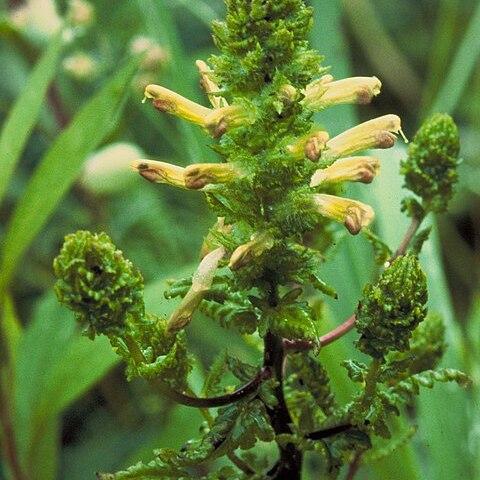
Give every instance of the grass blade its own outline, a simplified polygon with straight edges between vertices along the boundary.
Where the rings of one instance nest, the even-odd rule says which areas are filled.
[[[87,154],[96,148],[110,131],[116,123],[120,109],[123,104],[130,81],[137,68],[137,59],[131,61],[117,73],[115,77],[82,108],[69,126],[57,138],[55,142],[43,158],[34,173],[25,192],[15,210],[6,235],[3,254],[0,282],[2,286],[7,285],[20,258],[44,225],[77,177]]]
[[[439,93],[430,110],[431,113],[438,112],[453,112],[460,99],[480,55],[480,42],[478,39],[478,33],[480,30],[480,2],[476,8],[469,26],[447,73],[446,78]]]
[[[61,35],[57,35],[51,42],[30,76],[27,84],[11,110],[4,124],[0,137],[0,157],[2,173],[0,177],[0,204],[6,189],[10,178],[20,157],[40,113],[50,83],[55,73],[58,60],[62,47]]]

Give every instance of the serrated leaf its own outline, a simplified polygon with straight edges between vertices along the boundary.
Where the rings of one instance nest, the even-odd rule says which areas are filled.
[[[432,228],[431,226],[423,229],[418,232],[414,237],[411,243],[411,247],[409,249],[410,253],[417,256],[419,255],[425,242],[427,241],[430,235]]]
[[[218,354],[213,362],[210,367],[203,386],[202,391],[200,396],[204,397],[216,395],[219,395],[223,393],[220,388],[221,380],[227,370],[227,355],[225,350]]]
[[[372,247],[375,255],[375,261],[378,265],[382,265],[392,256],[392,252],[388,245],[380,239],[381,238],[368,229],[366,228],[361,231],[367,240],[368,240]]]
[[[313,274],[311,278],[313,287],[328,296],[332,298],[337,299],[338,295],[335,289],[322,280],[317,276]]]
[[[364,363],[356,360],[348,359],[350,360],[345,360],[342,364],[343,367],[347,369],[348,374],[349,378],[355,382],[359,382],[360,383],[364,382],[366,377],[368,368]]]
[[[134,59],[125,66],[91,99],[83,107],[65,130],[61,132],[36,169],[12,216],[4,242],[0,284],[7,285],[20,258],[44,225],[79,174],[87,154],[96,148],[115,125],[121,108],[126,98],[127,90],[133,75],[137,69],[138,59]]]

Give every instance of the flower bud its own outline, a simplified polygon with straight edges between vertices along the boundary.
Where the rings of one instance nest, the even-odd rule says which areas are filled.
[[[241,105],[235,104],[211,110],[210,109],[208,114],[205,118],[204,125],[207,131],[215,138],[221,137],[228,129],[243,125],[252,123],[254,119],[252,112],[248,111]]]
[[[212,81],[210,77],[212,73],[212,71],[205,62],[201,60],[197,60],[196,65],[200,75],[200,86],[205,92],[208,96],[211,103],[214,108],[219,108],[224,107],[229,105],[225,98],[215,95],[220,90],[216,83]]]
[[[97,334],[120,336],[128,329],[129,318],[144,315],[143,289],[143,279],[141,275],[116,247],[105,233],[96,234],[86,231],[79,231],[74,234],[67,235],[59,256],[54,259],[54,272],[57,278],[55,289],[59,301],[75,312],[77,320],[83,325],[85,334],[92,338]]]
[[[317,132],[310,133],[299,138],[295,143],[291,144],[286,147],[292,157],[298,160],[305,158],[305,157],[314,162],[317,162],[326,146],[329,136],[327,132],[323,131],[315,131]]]
[[[364,290],[362,299],[357,308],[355,325],[361,336],[356,345],[363,352],[373,357],[382,358],[391,350],[404,351],[409,348],[409,342],[413,331],[426,316],[426,304],[428,296],[425,276],[416,257],[409,255],[398,258],[384,271],[378,283],[374,286],[368,284]]]

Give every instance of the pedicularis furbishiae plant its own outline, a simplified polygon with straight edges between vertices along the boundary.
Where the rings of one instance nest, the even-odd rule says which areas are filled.
[[[409,145],[408,156],[401,166],[407,188],[416,195],[403,200],[402,207],[413,222],[395,253],[373,233],[364,229],[383,271],[373,283],[366,286],[355,313],[331,332],[321,334],[322,320],[312,303],[325,295],[337,298],[336,291],[322,280],[323,254],[344,228],[354,236],[374,220],[373,208],[356,200],[337,196],[343,182],[371,183],[380,167],[377,157],[357,154],[362,150],[392,147],[401,131],[400,118],[392,114],[367,121],[331,138],[328,131],[313,124],[312,113],[344,103],[366,104],[380,92],[381,83],[375,76],[334,80],[321,65],[322,56],[308,48],[306,37],[312,26],[312,12],[302,0],[227,0],[227,21],[213,23],[214,41],[221,53],[196,64],[211,107],[199,105],[161,86],[147,85],[145,95],[157,110],[195,123],[214,139],[211,146],[219,155],[219,163],[193,164],[185,168],[157,161],[139,160],[132,165],[148,181],[201,191],[218,218],[205,239],[198,268],[193,276],[170,284],[164,295],[168,298],[181,297],[180,304],[169,318],[144,312],[142,276],[103,233],[78,232],[68,236],[55,264],[57,296],[74,312],[90,338],[104,333],[127,365],[127,376],[144,378],[159,392],[182,404],[201,409],[209,426],[179,451],[159,449],[149,464],[138,464],[115,474],[98,474],[103,479],[196,478],[196,466],[224,457],[203,479],[300,479],[304,453],[313,451],[322,459],[324,478],[335,478],[343,465],[350,463],[350,478],[367,455],[361,455],[376,445],[377,437],[391,438],[390,418],[399,415],[401,406],[410,404],[421,386],[432,387],[434,381],[466,383],[466,375],[452,369],[435,369],[445,348],[441,318],[427,315],[427,284],[417,257],[429,231],[418,229],[428,212],[444,212],[456,179],[459,145],[456,127],[449,115],[438,114],[427,120]],[[221,352],[209,371],[201,397],[191,390],[188,377],[195,359],[189,352],[185,332],[198,310],[225,327],[262,338],[263,349],[255,366]],[[322,364],[323,349],[354,327],[358,332],[356,348],[364,354],[364,362],[345,358],[343,365],[358,389],[349,402],[342,405],[329,385],[329,373]],[[276,457],[266,455],[256,442],[275,444]],[[230,371],[238,380],[238,386],[225,386],[221,379]],[[321,251],[307,244],[305,236],[320,238]],[[393,438],[391,445],[400,444],[403,438]]]

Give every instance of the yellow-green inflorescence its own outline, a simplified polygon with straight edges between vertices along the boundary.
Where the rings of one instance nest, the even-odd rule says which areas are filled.
[[[147,180],[205,192],[208,202],[222,222],[223,230],[214,234],[212,250],[223,248],[221,258],[216,253],[215,260],[204,266],[212,271],[227,263],[241,288],[259,287],[267,277],[276,284],[305,283],[312,279],[312,265],[318,263],[317,253],[302,247],[302,235],[327,219],[340,222],[354,235],[374,219],[374,210],[361,202],[333,195],[335,185],[344,182],[371,183],[380,168],[376,157],[357,155],[362,149],[391,148],[401,130],[400,119],[395,115],[386,115],[358,125],[332,138],[313,123],[312,113],[343,103],[367,103],[380,92],[381,82],[375,77],[355,77],[335,81],[321,65],[322,57],[308,48],[306,37],[312,25],[312,10],[299,0],[267,1],[246,1],[229,0],[226,22],[214,22],[214,40],[221,53],[210,58],[208,66],[204,61],[197,61],[202,85],[206,92],[212,107],[199,105],[166,88],[156,85],[147,85],[145,95],[159,111],[175,115],[202,127],[206,133],[219,140],[213,147],[219,155],[219,164],[192,164],[185,168],[150,160],[138,160],[131,165]],[[184,327],[185,319],[175,323]],[[201,290],[209,289],[206,283]]]

